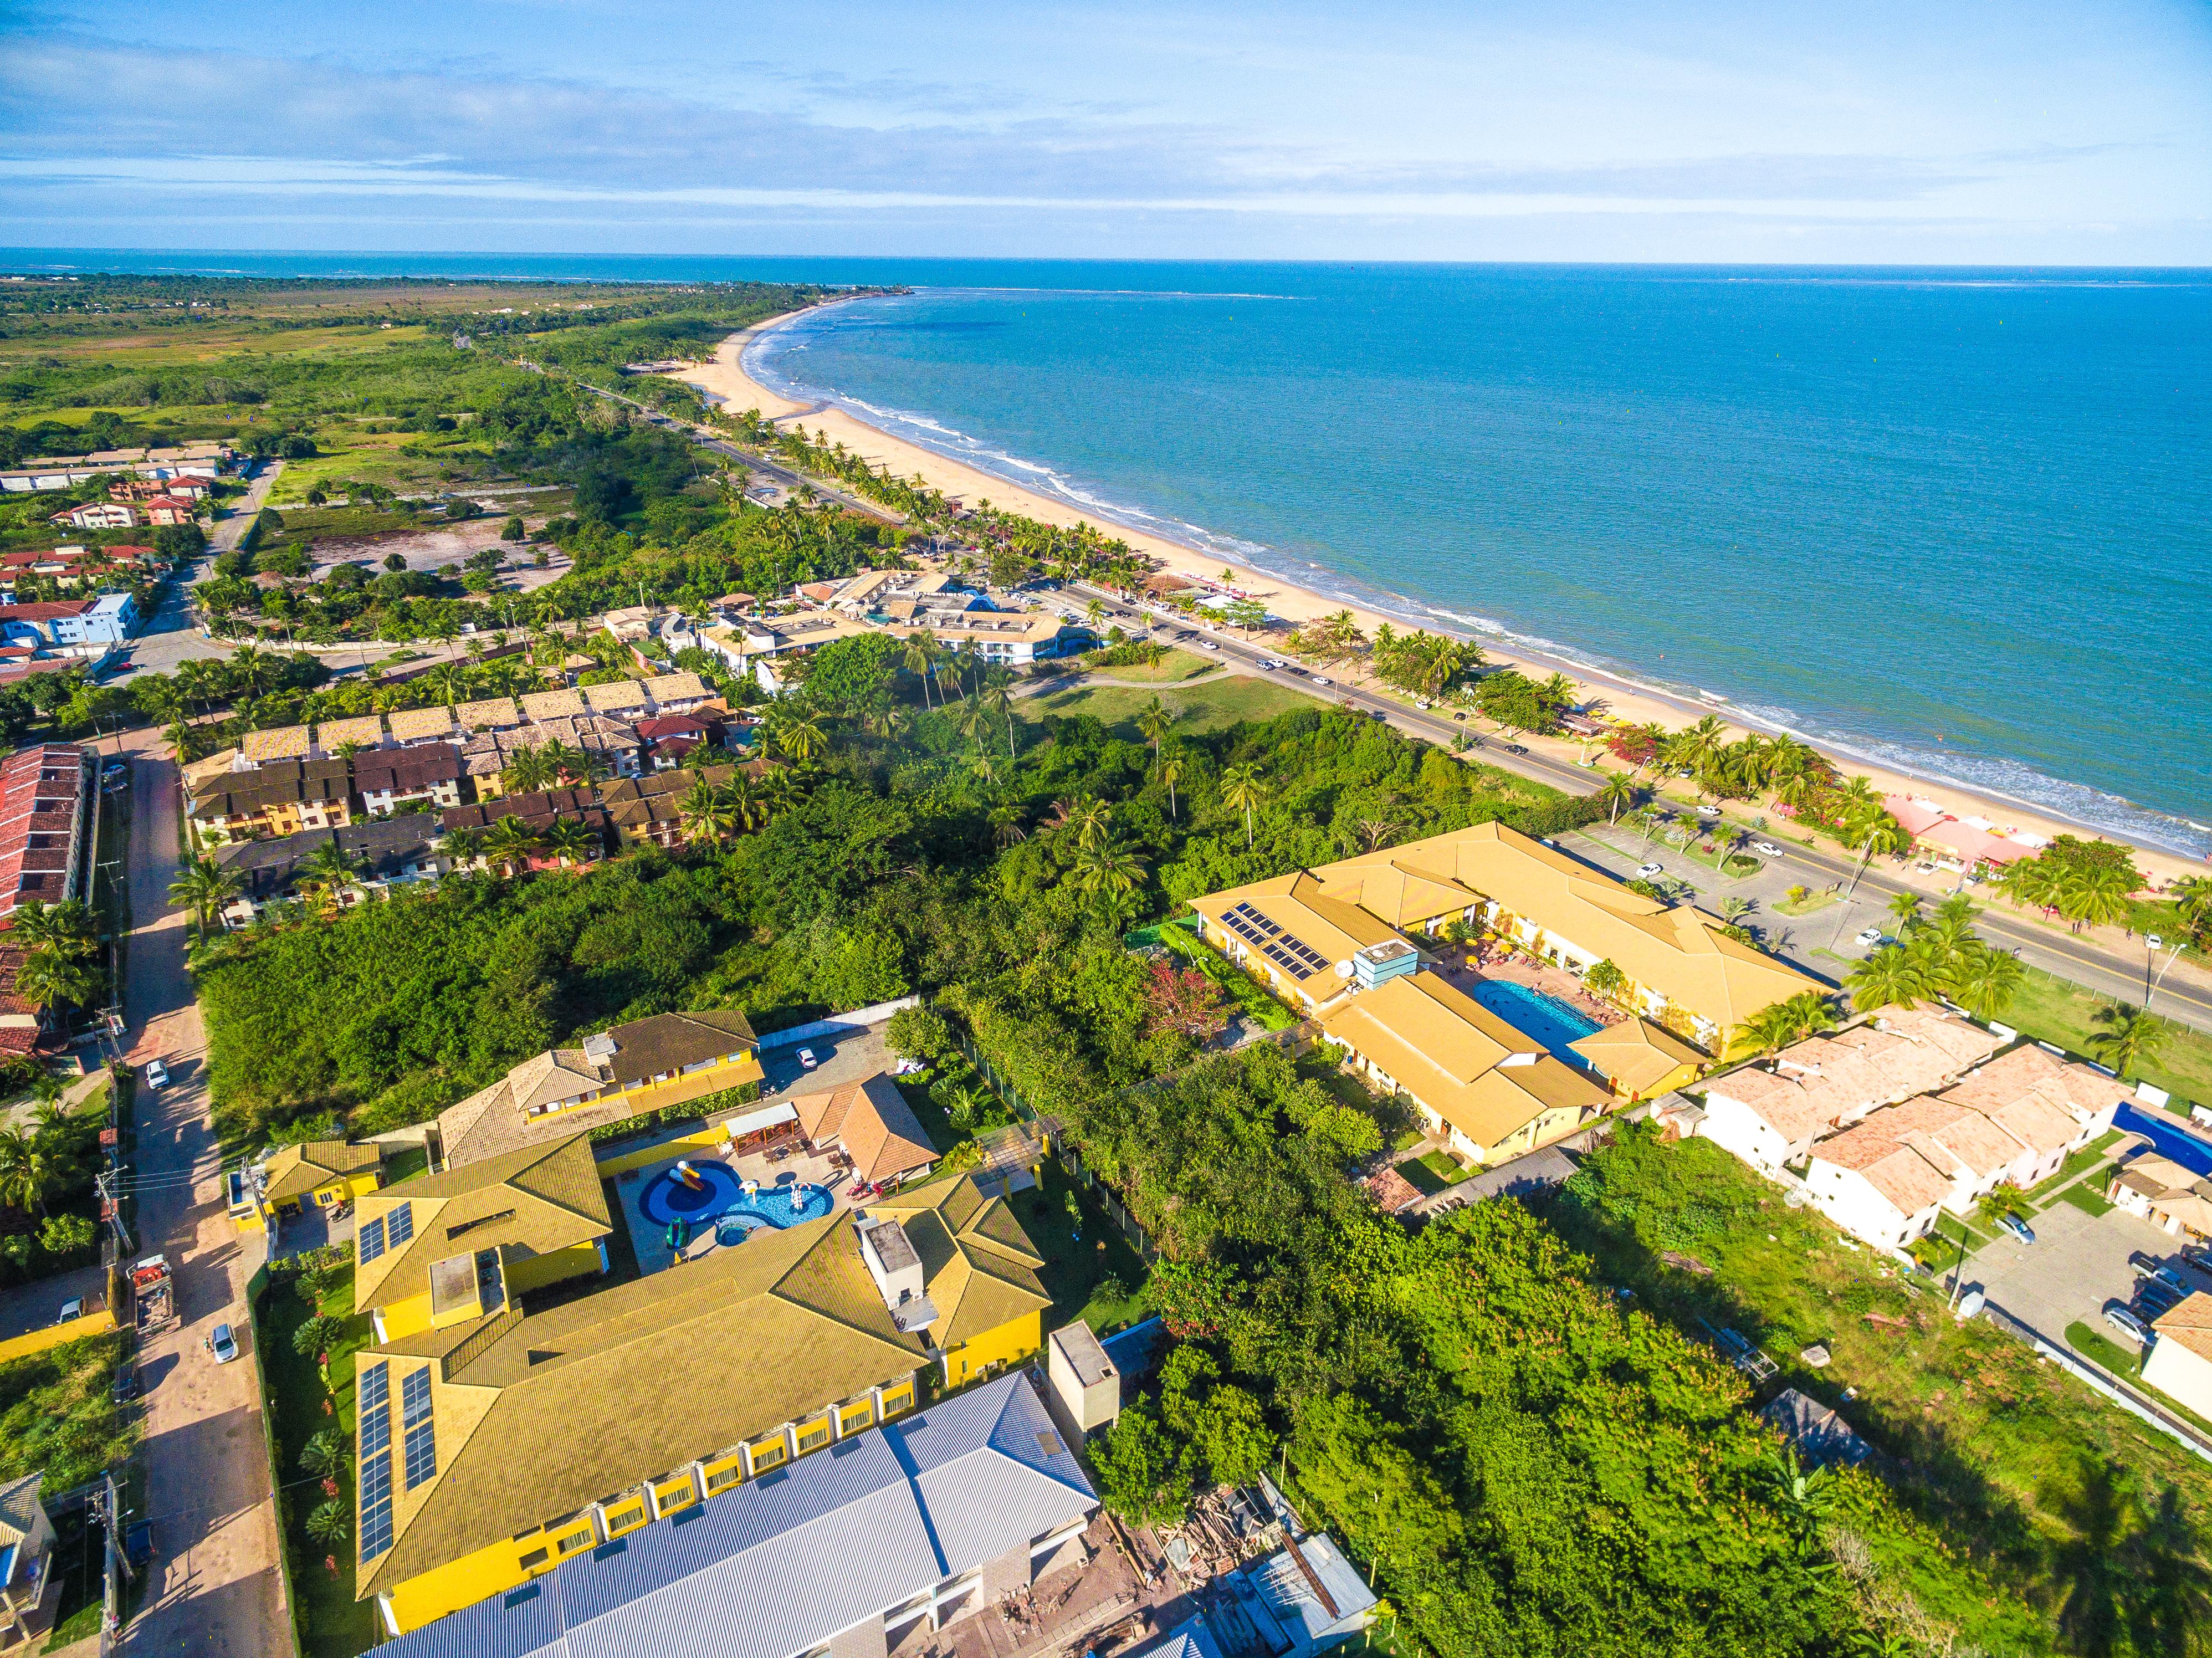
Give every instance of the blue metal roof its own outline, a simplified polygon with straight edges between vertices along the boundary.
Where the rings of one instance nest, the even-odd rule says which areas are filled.
[[[568,1562],[523,1588],[451,1614],[380,1649],[380,1658],[790,1658],[835,1634],[1088,1514],[1097,1499],[1025,1376],[1017,1373],[804,1459]]]

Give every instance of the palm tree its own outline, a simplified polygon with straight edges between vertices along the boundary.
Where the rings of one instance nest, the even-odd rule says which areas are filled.
[[[1758,1011],[1739,1028],[1733,1048],[1741,1054],[1768,1054],[1821,1031],[1833,1029],[1837,1022],[1826,994],[1808,990]]]
[[[55,1005],[81,1004],[91,997],[99,984],[96,975],[88,966],[46,948],[28,951],[18,969],[15,983],[15,993],[42,1015]]]
[[[1863,1012],[1890,1005],[1910,1005],[1925,998],[1933,987],[1926,963],[1903,947],[1891,944],[1877,950],[1852,968],[1845,981],[1855,1010]]]
[[[92,920],[82,902],[72,899],[53,904],[34,898],[24,901],[14,913],[9,926],[15,942],[26,949],[46,949],[71,961],[89,957],[97,952],[98,944]]]
[[[1887,908],[1896,923],[1900,934],[1910,932],[1920,916],[1920,899],[1917,895],[1908,891],[1894,894]]]
[[[1737,926],[1741,924],[1742,917],[1749,913],[1754,906],[1753,901],[1741,896],[1731,896],[1722,900],[1719,906],[1720,918],[1726,926]]]
[[[52,1171],[49,1161],[34,1139],[19,1126],[0,1128],[0,1200],[27,1212],[34,1206],[45,1213],[44,1193]]]
[[[1003,718],[1006,723],[1009,762],[1015,758],[1015,743],[1012,713],[1012,673],[1002,666],[990,669],[985,678],[984,700],[994,714]]]
[[[1945,989],[1951,998],[1972,1016],[1985,1022],[2001,1016],[2025,977],[2025,967],[2014,954],[1990,947],[1978,939],[1970,939],[1956,951],[1945,978]]]
[[[818,716],[808,710],[777,704],[771,714],[769,736],[778,748],[797,763],[805,765],[826,745],[826,737]]]
[[[929,707],[930,679],[939,655],[939,648],[933,636],[925,631],[918,629],[908,635],[902,658],[902,665],[921,680],[925,696],[925,707]]]
[[[296,884],[301,894],[328,915],[343,908],[346,895],[356,886],[357,872],[353,860],[336,839],[323,841],[301,866]]]
[[[994,827],[994,843],[1002,851],[1027,839],[1028,831],[1022,820],[1020,807],[1010,803],[994,809],[991,817]]]
[[[1246,762],[1227,768],[1222,774],[1221,786],[1224,802],[1232,810],[1243,814],[1247,831],[1248,851],[1252,847],[1254,813],[1267,799],[1267,787],[1254,764]]]
[[[1137,717],[1136,724],[1139,731],[1152,744],[1156,763],[1159,757],[1164,739],[1174,722],[1175,714],[1164,706],[1156,693]]]
[[[2123,1002],[2100,1008],[2094,1021],[2103,1029],[2087,1039],[2091,1052],[2124,1081],[2146,1061],[2155,1058],[2169,1034],[2164,1020]]]
[[[2128,916],[2131,895],[2142,883],[2139,873],[2130,863],[2124,865],[2099,864],[2071,870],[2060,880],[2057,895],[2058,908],[2068,920],[2094,925],[2115,925]]]
[[[1642,793],[1628,773],[1607,772],[1602,783],[1594,797],[1597,804],[1607,810],[1609,824],[1617,823],[1620,811],[1634,808]]]
[[[521,748],[508,757],[501,773],[501,786],[507,793],[518,795],[533,793],[549,788],[557,775],[554,763],[543,747]]]
[[[1188,762],[1179,753],[1169,752],[1162,755],[1155,768],[1163,785],[1170,793],[1171,821],[1177,821],[1176,787],[1187,773]]]
[[[768,817],[769,802],[762,790],[749,774],[739,770],[725,788],[724,796],[734,829],[740,833],[750,832],[765,825]]]
[[[736,830],[736,814],[726,793],[702,778],[696,781],[678,806],[678,821],[688,843],[695,845],[720,841]]]
[[[1909,848],[1911,838],[1876,800],[1870,806],[1863,802],[1850,809],[1844,821],[1846,843],[1862,847],[1862,860],[1844,896],[1852,893],[1875,852],[1899,853]],[[1855,782],[1864,783],[1866,779],[1855,779]]]
[[[562,739],[554,738],[536,750],[550,773],[552,780],[565,780],[572,782],[588,780],[592,764],[583,751]]]
[[[500,818],[485,834],[482,853],[511,876],[526,865],[529,856],[539,844],[538,836],[519,817],[509,814]]]
[[[1081,850],[1076,863],[1076,885],[1088,896],[1115,897],[1131,892],[1145,878],[1147,867],[1133,849],[1119,841],[1109,841]]]
[[[2201,943],[2212,941],[2212,877],[2193,877],[2176,884],[2170,895],[2175,902],[2177,919],[2185,930]]]
[[[457,869],[467,866],[480,856],[486,836],[484,830],[463,827],[447,831],[440,846],[443,854],[452,860]]]
[[[594,836],[583,823],[573,817],[564,817],[556,819],[543,834],[541,841],[545,850],[557,857],[563,865],[579,865],[586,861],[593,845]]]

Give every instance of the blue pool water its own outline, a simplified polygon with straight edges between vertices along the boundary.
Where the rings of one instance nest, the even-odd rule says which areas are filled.
[[[1540,1042],[1549,1052],[1578,1064],[1580,1059],[1569,1052],[1572,1043],[1601,1028],[1575,1008],[1555,997],[1510,981],[1484,979],[1474,986],[1470,994],[1477,1003]]]
[[[2124,1103],[2119,1107],[2115,1118],[2115,1127],[2148,1138],[2158,1152],[2200,1175],[2212,1175],[2212,1143],[2182,1131]]]
[[[749,1195],[743,1189],[743,1177],[723,1162],[700,1158],[690,1165],[699,1183],[694,1187],[678,1176],[672,1167],[656,1175],[639,1195],[637,1206],[646,1219],[662,1227],[678,1218],[692,1224],[696,1231],[715,1223],[719,1240],[726,1244],[741,1242],[744,1234],[763,1224],[784,1229],[830,1214],[834,1199],[825,1187],[805,1184],[766,1187]]]

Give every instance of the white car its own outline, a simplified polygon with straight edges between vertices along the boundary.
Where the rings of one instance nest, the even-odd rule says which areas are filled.
[[[157,1092],[167,1086],[170,1079],[164,1063],[159,1059],[148,1062],[143,1075],[145,1083],[150,1091]]]
[[[2111,1327],[2139,1343],[2148,1342],[2148,1330],[2142,1320],[2124,1304],[2113,1300],[2106,1303],[2103,1310],[2103,1318]]]
[[[811,1072],[819,1065],[818,1058],[811,1048],[801,1048],[798,1052],[796,1056],[803,1069]]]
[[[1275,659],[1269,658],[1261,658],[1256,665],[1263,671],[1274,671],[1282,665]]]
[[[72,1298],[61,1304],[57,1323],[67,1323],[82,1316],[85,1310],[85,1303],[82,1298]]]
[[[1763,841],[1753,843],[1753,851],[1763,856],[1771,858],[1778,858],[1784,855],[1781,848],[1771,842]]]
[[[1873,947],[1880,944],[1883,939],[1883,935],[1879,928],[1870,927],[1862,930],[1854,936],[1854,943],[1864,947]]]
[[[1711,820],[1719,818],[1722,815],[1720,807],[1708,804],[1701,804],[1695,808],[1696,814],[1701,818]]]
[[[1201,649],[1218,653],[1221,648],[1218,643],[1212,641],[1200,641],[1198,645]]]
[[[1656,862],[1646,862],[1639,866],[1636,872],[1638,878],[1648,879],[1662,875],[1664,872],[1663,865]]]
[[[1433,706],[1431,702],[1425,699],[1415,699],[1415,705],[1417,708],[1425,711],[1430,710]]]
[[[209,1337],[209,1348],[218,1363],[226,1363],[234,1361],[239,1356],[232,1326],[227,1322],[218,1324]]]
[[[1333,680],[1327,677],[1318,674],[1311,675],[1311,683],[1322,686],[1328,686],[1333,685]]]

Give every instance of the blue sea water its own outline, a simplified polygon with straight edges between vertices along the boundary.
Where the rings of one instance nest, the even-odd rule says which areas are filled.
[[[840,304],[769,336],[750,361],[760,376],[1071,503],[1424,622],[1533,645],[1923,774],[1949,778],[2153,844],[2212,853],[2212,272],[1290,264],[0,252],[0,264],[347,274],[775,279],[915,286],[914,294]]]

